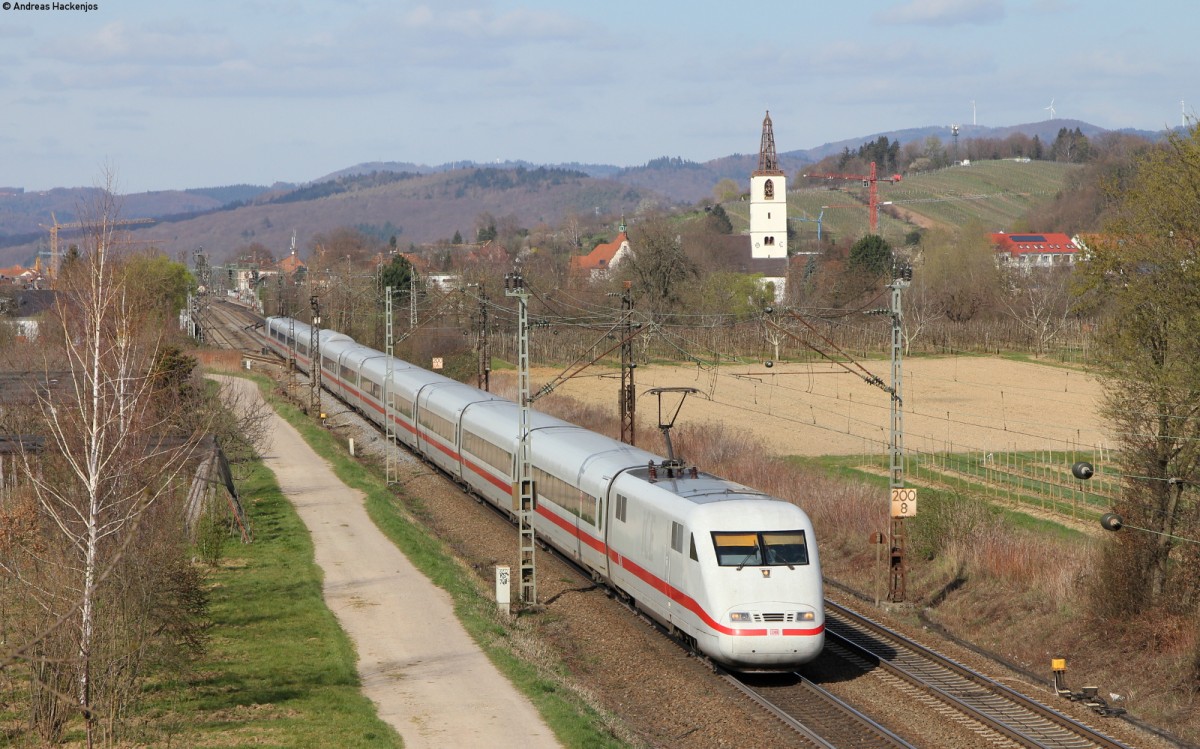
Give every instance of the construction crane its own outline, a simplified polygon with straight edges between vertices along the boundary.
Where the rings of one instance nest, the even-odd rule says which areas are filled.
[[[60,224],[52,210],[52,225],[38,224],[43,228],[48,230],[50,234],[50,261],[48,270],[51,279],[57,279],[60,264],[60,257],[58,239],[60,231],[80,230],[94,225],[94,222],[74,222],[66,224]],[[136,219],[118,219],[111,222],[111,226],[122,226],[154,223],[157,219],[149,218],[140,218]]]
[[[825,174],[807,174],[803,176],[810,178],[831,180],[835,179],[852,180],[861,180],[864,187],[868,187],[869,193],[869,230],[871,234],[877,234],[878,220],[878,208],[879,204],[877,184],[880,180],[877,176],[875,162],[871,162],[869,175],[864,175],[833,173]],[[882,181],[893,183],[900,182],[903,177],[899,174],[894,174],[889,177],[882,178]]]

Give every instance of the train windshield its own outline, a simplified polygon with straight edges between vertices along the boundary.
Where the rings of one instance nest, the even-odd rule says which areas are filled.
[[[808,555],[804,530],[791,531],[747,532],[713,532],[712,536],[719,565],[741,568],[747,565],[754,566],[791,566],[808,564]]]

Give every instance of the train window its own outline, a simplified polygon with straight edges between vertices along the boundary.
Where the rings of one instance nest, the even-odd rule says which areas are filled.
[[[393,393],[392,398],[393,409],[411,421],[412,415],[412,402],[399,394]]]
[[[568,482],[550,474],[539,468],[535,467],[533,472],[539,496],[554,503],[568,512],[577,516],[588,523],[595,524],[595,515],[597,502],[595,498],[582,491]]]
[[[690,542],[690,546],[689,555],[692,560],[698,561],[698,556],[696,547],[694,534],[689,534]]]
[[[808,565],[808,557],[804,530],[781,532],[763,532],[761,535],[768,565]]]
[[[339,373],[342,380],[349,383],[354,381],[354,372],[350,366],[343,364],[340,366]]]
[[[331,373],[335,371],[335,364],[332,359],[326,357],[322,357],[322,364],[323,368]]]
[[[616,519],[625,523],[626,519],[627,500],[625,496],[617,494],[614,506],[614,514]]]
[[[365,391],[378,400],[381,393],[381,389],[380,385],[368,379],[363,378],[363,387]]]
[[[671,546],[673,550],[682,553],[683,547],[684,528],[680,523],[672,522],[671,533]]]
[[[809,564],[805,534],[803,530],[775,531],[732,533],[715,532],[712,534],[717,554],[719,565],[741,567],[745,565],[789,566]]]
[[[427,409],[423,409],[420,414],[420,423],[432,431],[444,438],[452,444],[455,440],[455,425],[450,421],[437,414],[432,413]]]
[[[298,343],[297,348],[298,352],[302,355],[307,356],[308,354],[308,348],[307,344],[302,343]]]
[[[758,539],[758,534],[750,533],[712,532],[712,535],[719,565],[740,567],[748,564],[757,566],[763,564]]]
[[[501,447],[468,430],[464,430],[462,437],[464,451],[472,454],[486,464],[507,476],[511,470],[512,462],[512,455]]]

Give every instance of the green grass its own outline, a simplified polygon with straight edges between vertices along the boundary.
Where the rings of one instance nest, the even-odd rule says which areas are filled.
[[[979,480],[984,471],[969,469],[970,457],[956,454],[947,457],[950,461],[963,467],[958,475],[941,474],[939,481],[942,487],[919,486],[918,506],[927,508],[933,503],[972,501],[985,501],[1012,526],[1064,538],[1077,539],[1082,537],[1079,531],[1053,520],[1028,514],[1006,497],[999,497]],[[788,456],[787,461],[794,465],[815,469],[836,479],[861,481],[885,489],[889,486],[886,456],[871,456],[866,464],[862,455],[821,457]],[[1066,519],[1074,516],[1071,502],[1040,493],[1036,490],[1048,486],[1043,482],[1030,481],[1026,492],[1020,496],[1026,506],[1060,514]],[[1105,508],[1091,494],[1079,508],[1083,515],[1098,515]],[[877,471],[862,470],[864,466],[873,466]],[[922,467],[923,477],[927,477],[929,469]],[[910,458],[909,477],[913,475]],[[919,510],[917,523],[922,522]]]
[[[223,747],[402,747],[399,735],[377,717],[374,706],[360,691],[353,646],[323,602],[320,569],[314,564],[311,537],[267,468],[257,463],[240,489],[256,536],[252,545],[228,544],[225,563],[210,575],[212,624],[208,652],[189,674],[158,680],[152,687],[144,722],[153,745]]]

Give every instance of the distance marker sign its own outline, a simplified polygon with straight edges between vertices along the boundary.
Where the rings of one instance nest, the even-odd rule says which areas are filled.
[[[893,488],[891,491],[891,518],[914,517],[917,513],[917,497],[915,488]]]

